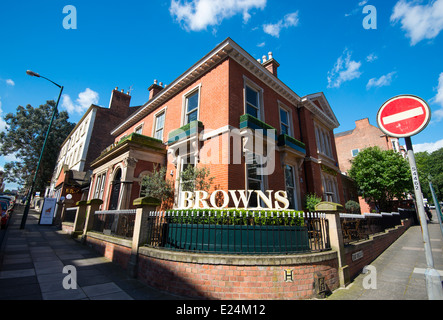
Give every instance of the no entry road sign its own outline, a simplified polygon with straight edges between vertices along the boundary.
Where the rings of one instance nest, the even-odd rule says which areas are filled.
[[[382,105],[377,115],[377,120],[379,128],[385,133],[390,136],[401,138],[404,137],[409,137],[417,134],[423,130],[429,123],[431,116],[431,111],[426,101],[418,97],[411,95],[402,95],[390,99]]]

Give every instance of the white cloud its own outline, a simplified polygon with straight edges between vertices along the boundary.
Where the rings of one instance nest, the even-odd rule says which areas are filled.
[[[368,0],[364,0],[358,3],[358,7],[353,9],[350,13],[345,14],[345,17],[351,16],[359,12],[361,12],[361,7],[367,4],[368,2]]]
[[[261,48],[265,46],[267,44],[264,42],[257,44],[258,45],[256,46]]]
[[[350,81],[360,77],[361,73],[359,70],[361,66],[361,62],[358,62],[351,60],[351,54],[346,48],[342,55],[338,59],[333,69],[328,72],[328,88],[339,88],[343,82]]]
[[[62,105],[70,114],[74,113],[78,113],[80,114],[84,112],[93,104],[97,104],[99,100],[99,94],[91,89],[87,88],[87,89],[79,94],[75,104],[74,104],[69,95],[64,94],[62,97]]]
[[[267,0],[194,0],[188,1],[176,0],[172,0],[169,11],[172,16],[180,23],[182,24],[186,30],[197,31],[205,30],[209,26],[215,26],[220,24],[224,19],[229,18],[238,14],[242,14],[244,23],[248,22],[251,17],[250,10],[255,9],[264,9],[266,5]]]
[[[443,139],[435,142],[418,144],[413,145],[414,152],[427,152],[431,153],[441,148],[443,148]]]
[[[378,56],[373,53],[372,53],[366,57],[366,61],[368,62],[372,62],[378,59]]]
[[[298,11],[296,12],[285,15],[285,17],[281,20],[274,24],[267,24],[263,25],[263,28],[264,32],[268,34],[277,38],[279,38],[281,30],[284,29],[297,26],[299,22]]]
[[[375,78],[370,79],[368,83],[367,84],[366,88],[369,89],[373,87],[379,87],[388,86],[391,84],[393,76],[397,73],[396,72],[392,72],[377,78],[379,79]]]
[[[443,72],[439,74],[439,79],[437,88],[437,92],[436,96],[431,99],[430,98],[430,102],[434,104],[438,104],[441,108],[440,109],[433,112],[432,117],[432,122],[438,122],[442,120],[443,120]]]
[[[411,45],[414,45],[425,39],[434,39],[443,29],[443,0],[435,0],[428,4],[424,5],[417,4],[417,1],[408,2],[405,0],[401,0],[396,3],[390,18],[392,23],[396,23],[400,20],[401,27],[406,33],[407,37],[411,38]]]
[[[15,86],[15,82],[11,79],[7,79],[6,81],[6,85],[7,84],[11,86]]]

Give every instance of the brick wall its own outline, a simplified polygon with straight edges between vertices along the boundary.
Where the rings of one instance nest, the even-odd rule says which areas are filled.
[[[86,239],[86,245],[92,248],[101,255],[122,267],[124,269],[126,269],[131,255],[131,249],[128,245],[124,245],[116,243],[119,239],[113,238],[117,241],[108,241],[113,237],[108,237],[100,235],[94,236],[89,233]],[[129,243],[130,241],[126,241]]]
[[[402,221],[402,225],[383,233],[371,236],[369,240],[358,243],[351,244],[345,248],[346,256],[346,263],[348,264],[351,278],[355,278],[362,270],[365,266],[369,265],[405,232],[409,228],[413,221],[409,219]],[[354,261],[351,256],[355,253],[362,253],[362,257]]]
[[[314,285],[314,278],[319,275],[325,278],[326,287],[330,290],[338,289],[339,283],[337,269],[337,260],[335,254],[327,254],[325,260],[313,263],[300,257],[305,263],[283,263],[287,260],[295,261],[292,256],[267,257],[268,265],[248,265],[234,264],[247,256],[230,258],[231,263],[221,262],[225,257],[214,258],[219,262],[211,263],[195,263],[183,261],[175,261],[157,258],[139,253],[138,278],[143,282],[160,290],[186,297],[203,299],[254,300],[286,300],[309,299],[316,295]],[[285,269],[293,270],[293,281],[285,282]],[[199,259],[193,257],[194,261]]]

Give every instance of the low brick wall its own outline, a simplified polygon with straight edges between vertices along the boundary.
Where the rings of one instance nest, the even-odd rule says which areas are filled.
[[[346,261],[349,267],[350,275],[351,279],[352,279],[359,275],[363,268],[368,265],[373,261],[405,232],[411,225],[413,221],[411,220],[402,220],[402,225],[395,227],[397,228],[390,229],[385,232],[373,235],[370,236],[368,240],[349,244],[345,247]]]
[[[62,225],[62,231],[66,232],[68,234],[72,234],[74,229],[74,224],[69,222],[63,222]]]
[[[321,253],[315,253],[284,255],[233,255],[189,253],[140,246],[136,271],[138,279],[151,286],[163,291],[185,297],[198,299],[249,300],[293,300],[310,299],[318,296],[319,292],[317,284],[318,277],[324,279],[324,288],[326,292],[331,292],[340,286],[338,267],[338,253],[332,250]],[[348,266],[351,279],[356,277],[364,267],[374,260],[406,231],[413,221],[409,220],[402,220],[402,225],[382,233],[371,236],[369,240],[349,244],[345,248],[346,263]],[[88,232],[86,236],[86,244],[94,249],[102,255],[126,269],[131,257],[132,241],[118,238],[94,232]]]
[[[126,269],[131,255],[131,251],[132,241],[130,240],[122,239],[98,233],[92,232],[88,232],[86,239],[86,245],[87,245],[108,259]]]
[[[260,300],[308,299],[314,297],[317,293],[314,284],[316,277],[324,277],[326,289],[331,291],[339,287],[337,253],[333,251],[322,253],[274,256],[220,255],[186,253],[143,247],[139,251],[138,278],[147,284],[164,291],[186,297],[203,299]],[[292,279],[287,278],[284,270],[292,270]]]

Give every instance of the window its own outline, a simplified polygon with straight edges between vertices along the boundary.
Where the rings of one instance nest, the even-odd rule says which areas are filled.
[[[182,173],[186,171],[190,166],[195,166],[195,158],[189,155],[181,159],[180,167],[179,180],[179,195],[178,202],[180,206],[182,202],[182,192],[185,191],[194,191],[194,181],[192,180],[183,180],[183,178],[187,179],[186,178],[182,176]]]
[[[356,157],[358,155],[359,151],[359,149],[354,149],[350,152],[352,153],[352,157]]]
[[[102,174],[97,176],[96,181],[95,189],[94,194],[94,199],[102,199],[103,197],[104,187],[106,178],[106,174],[104,173]]]
[[[77,161],[80,161],[81,160],[82,150],[82,144],[80,144],[79,149],[78,155],[76,156],[78,156]]]
[[[261,156],[250,152],[246,153],[247,180],[247,184],[248,190],[259,190],[263,191],[263,177],[264,176],[260,175],[261,171],[261,163],[263,162]],[[257,201],[257,197],[251,196],[249,203],[249,207],[253,208],[258,206]]]
[[[248,86],[246,86],[246,113],[260,119],[260,112],[259,95],[259,91],[255,90]]]
[[[395,152],[399,152],[398,143],[396,140],[391,140],[392,145],[394,153]]]
[[[290,126],[290,115],[288,111],[280,107],[280,124],[281,134],[291,135]]]
[[[328,174],[323,173],[322,177],[322,181],[324,196],[324,201],[339,203],[340,200],[338,194],[338,186],[336,177],[333,176]]]
[[[325,129],[322,127],[316,125],[315,128],[316,139],[318,152],[323,154],[331,158],[333,158],[332,150],[331,145],[329,131]]]
[[[143,129],[143,124],[135,128],[134,132],[137,134],[140,134],[141,136]]]
[[[185,107],[186,113],[185,120],[185,124],[198,120],[199,97],[199,90],[196,90],[196,91],[192,93],[186,97]]]
[[[163,141],[163,136],[165,117],[165,112],[163,111],[162,113],[156,116],[155,124],[154,137],[155,138]]]
[[[291,166],[286,165],[285,168],[285,180],[286,190],[288,198],[290,204],[289,209],[292,209],[297,210],[296,192],[295,179],[295,175],[294,168]]]

